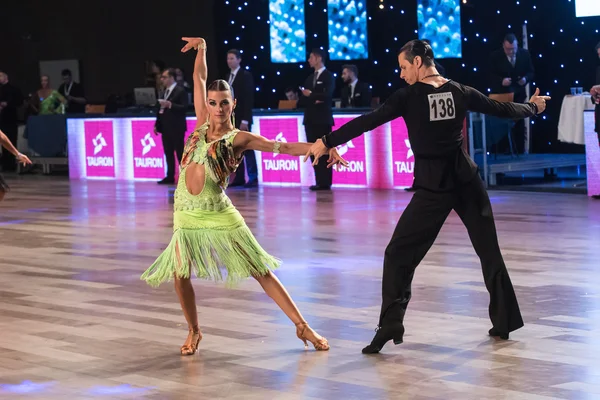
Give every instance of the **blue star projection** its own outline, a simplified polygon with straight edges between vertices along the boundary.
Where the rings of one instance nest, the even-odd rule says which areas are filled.
[[[270,0],[269,5],[271,57],[271,61],[275,63],[293,63],[306,61],[305,27],[304,12],[304,0]]]
[[[436,58],[462,58],[462,41],[460,15],[460,4],[459,0],[418,0],[417,12],[418,26],[418,33],[420,38],[430,40]]]
[[[367,32],[367,14],[365,1],[343,0],[328,0],[329,56],[331,60],[340,60],[367,59],[369,55]]]

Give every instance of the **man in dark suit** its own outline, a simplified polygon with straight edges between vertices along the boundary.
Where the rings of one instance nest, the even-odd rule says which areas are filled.
[[[341,90],[341,108],[364,108],[371,107],[372,94],[369,85],[365,82],[358,80],[358,68],[354,65],[343,65],[342,78],[346,85]]]
[[[520,103],[524,103],[526,99],[526,93],[525,89],[526,85],[532,81],[534,77],[534,70],[531,56],[528,50],[519,48],[517,39],[514,34],[507,34],[504,39],[503,44],[503,48],[492,53],[490,59],[491,83],[492,93],[514,93],[514,102]],[[517,149],[518,153],[523,153],[525,141],[525,132],[524,121],[521,120],[516,123],[514,130]]]
[[[306,80],[298,104],[298,108],[304,109],[304,124],[308,142],[313,142],[330,132],[334,124],[332,106],[335,81],[332,73],[326,69],[324,64],[325,58],[325,52],[319,49],[313,49],[308,60],[310,67],[315,71]],[[316,180],[316,184],[309,188],[314,191],[323,190],[330,190],[332,183],[332,169],[327,167],[327,162],[328,156],[323,156],[317,165],[314,166]]]
[[[162,180],[157,183],[161,184],[175,184],[175,160],[174,153],[176,152],[180,163],[183,155],[185,133],[187,129],[186,116],[188,105],[188,97],[184,88],[176,83],[176,74],[174,68],[168,68],[162,72],[160,79],[163,87],[165,89],[161,97],[158,101],[159,105],[154,131],[162,134],[162,139],[167,165],[167,176]]]
[[[254,86],[253,77],[251,73],[240,66],[241,60],[241,53],[236,49],[230,49],[227,54],[227,62],[229,69],[225,79],[233,89],[233,96],[236,100],[236,106],[234,115],[236,128],[246,131],[251,131],[253,117],[252,112],[254,105]],[[255,153],[252,149],[244,152],[244,159],[239,165],[229,186],[232,187],[239,186],[243,186],[247,188],[258,186],[258,171]],[[245,182],[245,174],[246,170],[248,174],[248,183]]]

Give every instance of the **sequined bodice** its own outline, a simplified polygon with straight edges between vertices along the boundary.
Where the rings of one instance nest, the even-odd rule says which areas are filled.
[[[184,154],[181,164],[179,177],[177,187],[174,194],[174,211],[188,211],[197,209],[209,211],[220,211],[232,205],[230,200],[223,189],[219,184],[216,172],[207,161],[210,156],[214,161],[216,156],[213,154],[209,155],[212,146],[219,142],[223,141],[226,146],[233,146],[233,141],[239,130],[235,129],[229,132],[219,139],[208,143],[207,139],[208,123],[206,123],[194,131],[188,140],[185,147]],[[186,181],[186,172],[187,168],[192,162],[203,165],[205,168],[203,189],[199,195],[193,195],[187,190]]]

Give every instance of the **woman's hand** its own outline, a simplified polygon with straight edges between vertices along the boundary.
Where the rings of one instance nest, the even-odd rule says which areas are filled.
[[[182,37],[182,41],[183,40],[187,42],[181,50],[181,52],[185,53],[186,52],[193,49],[197,49],[198,47],[199,46],[203,44],[206,45],[206,41],[202,38],[198,38]]]
[[[32,161],[25,155],[21,153],[18,153],[16,157],[17,162],[22,164],[24,166],[33,164],[32,163]]]

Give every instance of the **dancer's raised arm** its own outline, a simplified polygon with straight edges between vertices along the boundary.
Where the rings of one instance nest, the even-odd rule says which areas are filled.
[[[187,42],[185,46],[181,50],[183,53],[193,49],[197,50],[197,53],[194,65],[193,77],[194,89],[194,104],[197,121],[196,129],[197,128],[205,123],[208,117],[206,82],[207,80],[206,43],[203,38],[196,38],[184,37],[181,39]]]

